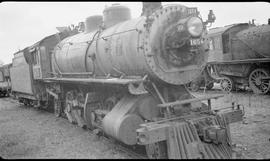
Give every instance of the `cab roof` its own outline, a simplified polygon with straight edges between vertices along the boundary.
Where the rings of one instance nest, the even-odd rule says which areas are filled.
[[[233,24],[222,27],[218,27],[209,29],[207,36],[207,37],[211,37],[219,35],[221,35],[232,28],[237,26],[244,25],[250,25],[247,23],[235,23],[237,24]]]

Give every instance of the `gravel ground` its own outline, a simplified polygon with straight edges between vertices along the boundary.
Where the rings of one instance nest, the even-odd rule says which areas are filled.
[[[214,109],[225,107],[229,107],[232,99],[236,103],[244,105],[245,113],[244,120],[241,122],[234,123],[230,125],[231,129],[232,140],[236,145],[236,149],[242,153],[244,159],[270,159],[270,95],[258,95],[254,94],[250,91],[233,92],[229,94],[222,92],[215,86],[214,90],[205,91],[201,90],[197,92],[192,92],[196,96],[202,96],[202,95],[222,93],[226,95],[222,98],[212,101],[212,105]]]
[[[115,159],[128,159],[132,157],[116,148],[117,147],[111,143],[102,140],[96,136],[91,136],[88,132],[77,126],[71,124],[66,120],[62,118],[56,118],[53,114],[48,112],[26,107],[17,103],[16,100],[12,100],[11,98],[0,98],[0,157],[8,159],[31,158],[75,158],[108,159],[110,158]]]
[[[33,108],[29,108],[18,104],[17,101],[10,98],[0,98],[0,157],[8,159],[31,158],[76,158],[107,159],[111,158],[116,159],[130,159],[133,157],[120,150],[114,145],[95,136],[90,135],[88,132],[76,126],[71,124],[66,120],[62,118],[57,118],[51,113]],[[242,154],[244,158],[263,159],[270,158],[270,95],[256,95],[249,92],[237,92],[239,93],[226,94],[223,98],[211,101],[213,108],[222,108],[230,105],[231,100],[244,105],[246,113],[244,121],[232,124],[231,125],[231,131],[233,143],[235,143],[237,148]],[[212,94],[222,93],[219,89],[204,92],[203,90],[192,93],[197,96]]]

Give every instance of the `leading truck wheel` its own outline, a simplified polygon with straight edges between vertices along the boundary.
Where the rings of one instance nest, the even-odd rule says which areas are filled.
[[[220,82],[221,89],[226,92],[230,92],[234,89],[234,85],[232,79],[231,79],[228,77],[223,77]]]
[[[270,81],[268,80],[262,80],[263,77],[270,77],[269,72],[264,69],[256,69],[250,73],[249,78],[249,86],[252,90],[254,93],[259,94],[267,94],[265,93],[269,92],[270,86]]]

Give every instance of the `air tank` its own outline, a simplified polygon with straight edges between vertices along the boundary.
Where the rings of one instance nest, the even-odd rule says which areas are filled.
[[[157,10],[152,15],[147,18],[144,16],[134,19],[123,21],[125,19],[129,19],[129,16],[113,20],[104,15],[104,22],[113,26],[105,28],[104,30],[94,30],[88,33],[81,33],[65,39],[56,46],[53,56],[53,69],[58,73],[92,73],[97,77],[105,77],[109,75],[113,77],[130,76],[138,76],[143,77],[147,75],[154,80],[160,81],[176,85],[186,84],[195,78],[201,73],[206,62],[206,56],[202,45],[195,47],[190,46],[189,40],[190,36],[186,30],[179,30],[178,26],[187,24],[189,14],[186,6],[179,5],[177,6],[168,6]],[[107,9],[105,13],[109,11],[115,11],[115,7]],[[117,23],[115,22],[121,19],[121,22]],[[123,10],[119,13],[125,13]]]

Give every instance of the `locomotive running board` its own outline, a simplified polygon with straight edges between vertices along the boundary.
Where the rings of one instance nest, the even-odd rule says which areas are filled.
[[[107,79],[101,78],[46,78],[42,80],[47,83],[52,82],[71,83],[88,84],[94,83],[109,84],[128,85],[128,89],[130,93],[131,94],[135,95],[139,95],[148,93],[148,92],[144,87],[143,82],[144,82],[146,77],[142,78],[136,78],[130,79],[132,78],[127,79],[115,78],[105,78]],[[48,92],[50,93],[49,90]]]
[[[78,78],[44,78],[46,79],[42,79],[46,82],[55,82],[72,83],[80,83],[84,84],[95,83],[109,84],[113,84],[126,85],[132,83],[140,83],[144,82],[144,80],[143,78],[139,79],[131,79],[110,78]]]
[[[226,61],[220,62],[217,61],[209,62],[206,64],[212,65],[219,64],[217,65],[222,64],[238,64],[253,63],[257,63],[270,62],[270,58],[262,58],[258,59],[253,59],[237,60]]]

